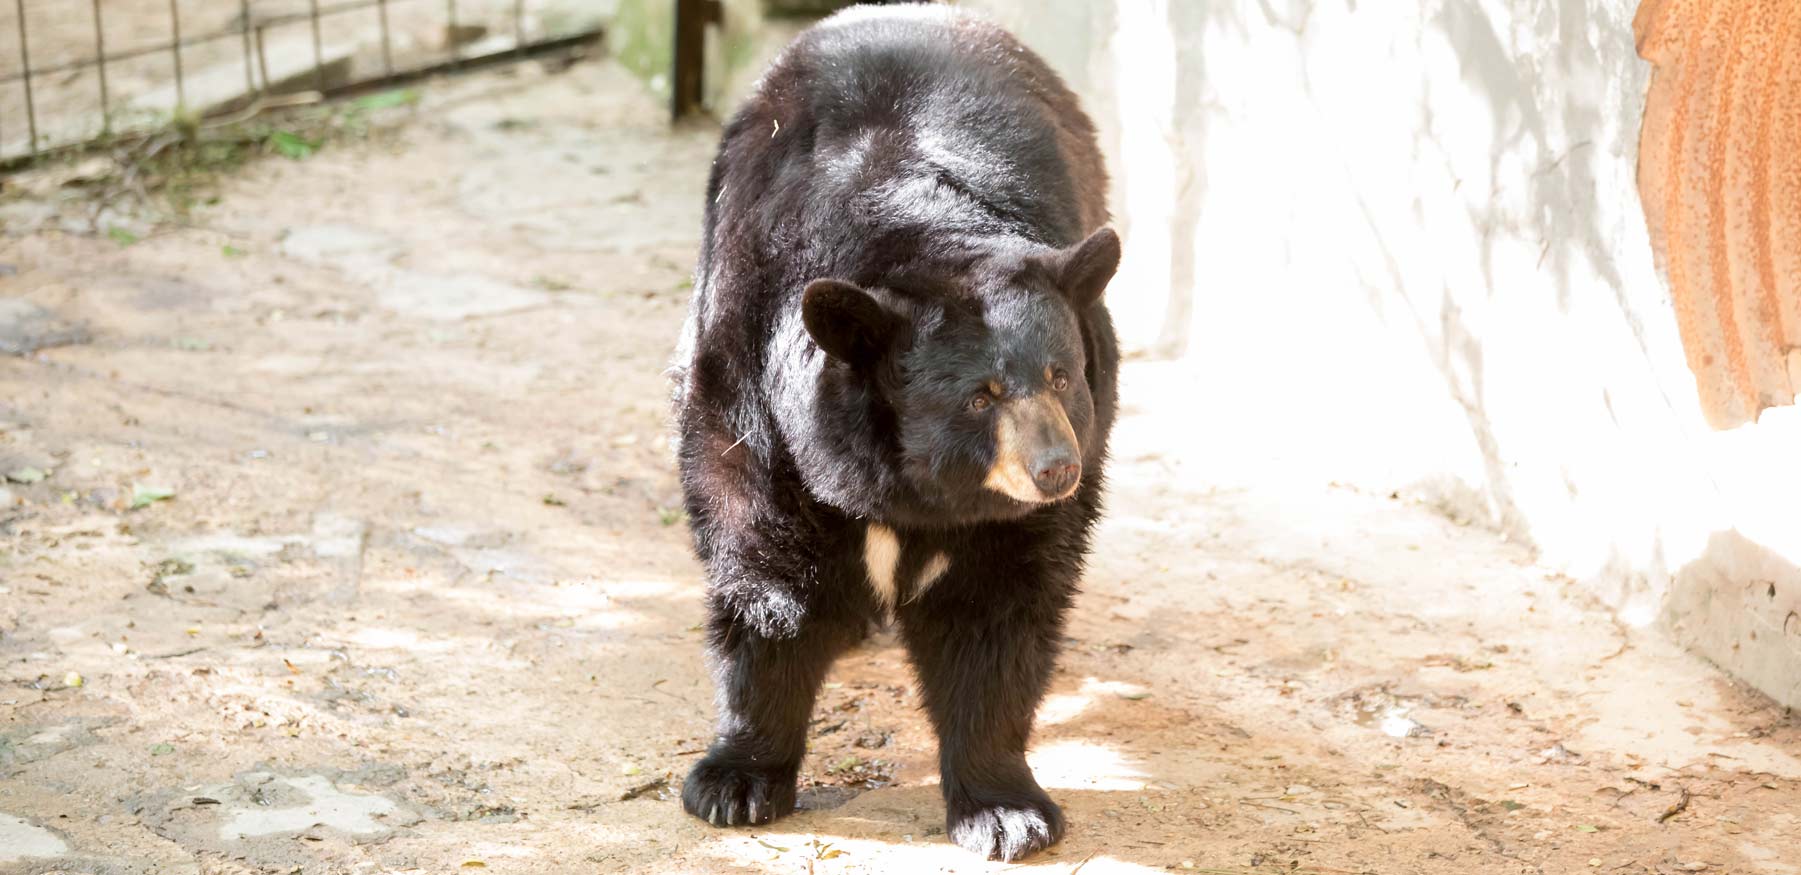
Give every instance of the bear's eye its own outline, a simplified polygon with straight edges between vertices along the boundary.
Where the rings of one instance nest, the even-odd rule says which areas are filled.
[[[978,413],[984,411],[990,407],[993,402],[988,392],[979,392],[972,396],[968,402],[968,406],[971,411]]]
[[[1059,370],[1053,374],[1051,381],[1053,389],[1060,392],[1066,390],[1069,385],[1069,379],[1066,372]]]

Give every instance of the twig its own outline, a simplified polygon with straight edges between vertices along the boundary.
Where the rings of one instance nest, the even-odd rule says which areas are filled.
[[[646,794],[666,787],[668,783],[668,777],[660,777],[634,786],[622,792],[619,797],[619,801],[629,801],[640,797]]]
[[[1686,788],[1679,788],[1681,794],[1679,800],[1667,808],[1657,819],[1658,824],[1663,824],[1686,810],[1689,806],[1691,795]]]
[[[202,646],[184,650],[158,654],[142,654],[141,659],[168,659],[181,657],[205,651],[212,648],[208,646]]]
[[[1260,808],[1279,811],[1295,815],[1299,815],[1298,811],[1292,809],[1246,800],[1239,800],[1239,804]]]
[[[1075,875],[1099,852],[1091,852],[1088,856],[1084,858],[1079,862],[1069,871],[1069,875]]]
[[[265,110],[319,103],[324,99],[318,91],[307,91],[292,94],[269,96],[258,99],[245,108],[203,123],[199,127],[206,130],[236,125],[254,118]]]

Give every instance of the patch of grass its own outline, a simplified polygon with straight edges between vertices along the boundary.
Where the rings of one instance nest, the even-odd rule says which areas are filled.
[[[278,130],[271,133],[267,141],[268,147],[275,153],[293,160],[304,160],[317,152],[321,144],[290,131]]]
[[[413,104],[419,102],[420,94],[415,88],[399,88],[367,95],[352,101],[351,106],[356,110],[371,111]]]
[[[162,486],[134,483],[129,507],[134,511],[174,497],[176,493],[174,489]]]

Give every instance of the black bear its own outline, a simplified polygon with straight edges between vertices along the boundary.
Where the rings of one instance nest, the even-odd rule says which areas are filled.
[[[1119,265],[1120,240],[1105,224],[1105,175],[1091,123],[1049,66],[997,26],[948,8],[922,5],[855,8],[814,25],[782,53],[725,128],[711,174],[693,300],[673,367],[682,486],[696,550],[708,573],[709,651],[717,685],[718,737],[682,785],[685,810],[716,825],[761,824],[792,811],[814,695],[833,659],[883,619],[898,624],[938,738],[948,836],[972,852],[1011,861],[1059,840],[1064,816],[1035,780],[1024,757],[1033,718],[1052,670],[1101,502],[1103,461],[1116,407],[1117,340],[1101,294]]]

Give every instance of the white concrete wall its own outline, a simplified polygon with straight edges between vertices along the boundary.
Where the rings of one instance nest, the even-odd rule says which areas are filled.
[[[1125,265],[1109,296],[1131,345],[1170,363],[1141,367],[1142,379],[1163,381],[1171,404],[1193,412],[1178,442],[1198,480],[1225,484],[1250,474],[1318,478],[1417,496],[1537,547],[1545,563],[1583,582],[1634,625],[1659,620],[1699,651],[1792,705],[1801,700],[1801,410],[1773,409],[1756,425],[1716,434],[1703,422],[1664,284],[1654,266],[1635,186],[1636,145],[1649,69],[1636,56],[1630,27],[1636,0],[1221,0],[962,0],[1004,22],[1068,77],[1100,124],[1115,178],[1114,209],[1128,245]]]

